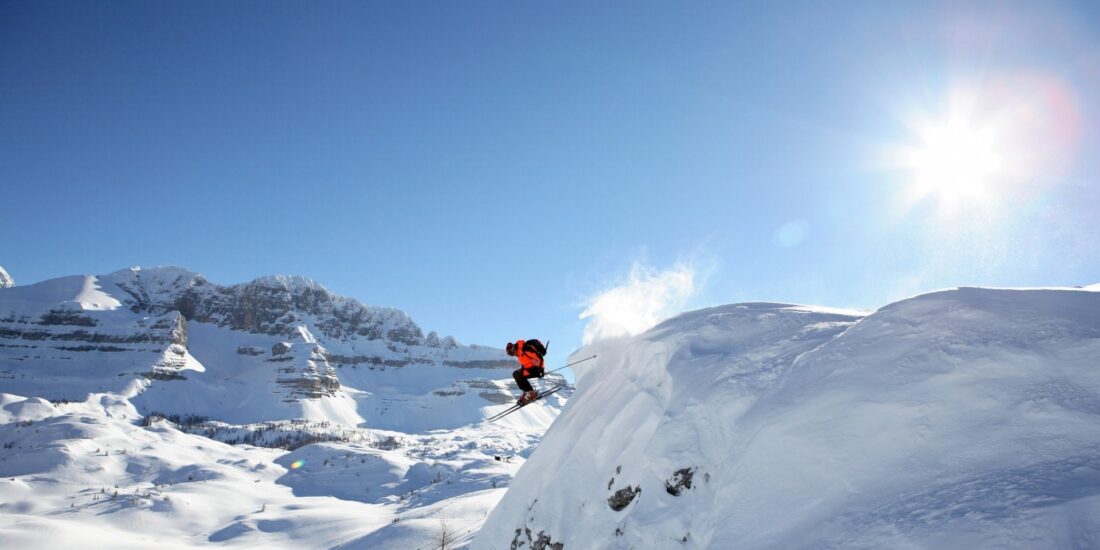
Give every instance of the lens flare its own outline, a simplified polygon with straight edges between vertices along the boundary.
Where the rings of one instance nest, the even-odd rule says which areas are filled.
[[[290,464],[290,468],[293,469],[298,469],[302,467],[305,463],[305,459],[298,459]]]
[[[802,243],[807,237],[809,233],[809,223],[803,220],[793,220],[786,223],[776,230],[773,235],[773,241],[777,246],[787,248],[793,247]]]

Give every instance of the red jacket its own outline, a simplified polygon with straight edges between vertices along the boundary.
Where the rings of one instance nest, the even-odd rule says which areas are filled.
[[[536,353],[528,351],[524,351],[525,340],[518,340],[515,344],[515,355],[523,369],[523,373],[526,377],[530,369],[543,368],[543,358]]]

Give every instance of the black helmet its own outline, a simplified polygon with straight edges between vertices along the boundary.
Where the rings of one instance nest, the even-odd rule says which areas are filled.
[[[515,354],[515,343],[511,342],[509,342],[506,346],[506,353],[510,356],[514,356]]]

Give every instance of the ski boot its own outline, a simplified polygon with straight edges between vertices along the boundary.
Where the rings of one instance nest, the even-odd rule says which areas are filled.
[[[526,392],[518,399],[517,404],[521,406],[528,404],[533,401],[537,399],[539,393],[533,390],[532,391]]]

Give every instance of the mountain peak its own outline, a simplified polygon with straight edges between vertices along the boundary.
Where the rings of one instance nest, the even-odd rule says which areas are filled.
[[[260,286],[280,288],[293,292],[297,292],[306,289],[329,292],[326,287],[312,279],[301,275],[286,275],[277,274],[257,278],[245,284]]]
[[[144,286],[157,287],[189,287],[197,281],[206,281],[201,274],[177,266],[159,266],[148,268],[144,268],[140,266],[135,266],[113,272],[106,275],[101,275],[100,278],[115,283],[139,283]]]
[[[2,266],[0,266],[0,288],[7,288],[14,287],[15,285],[14,279],[6,272]]]

